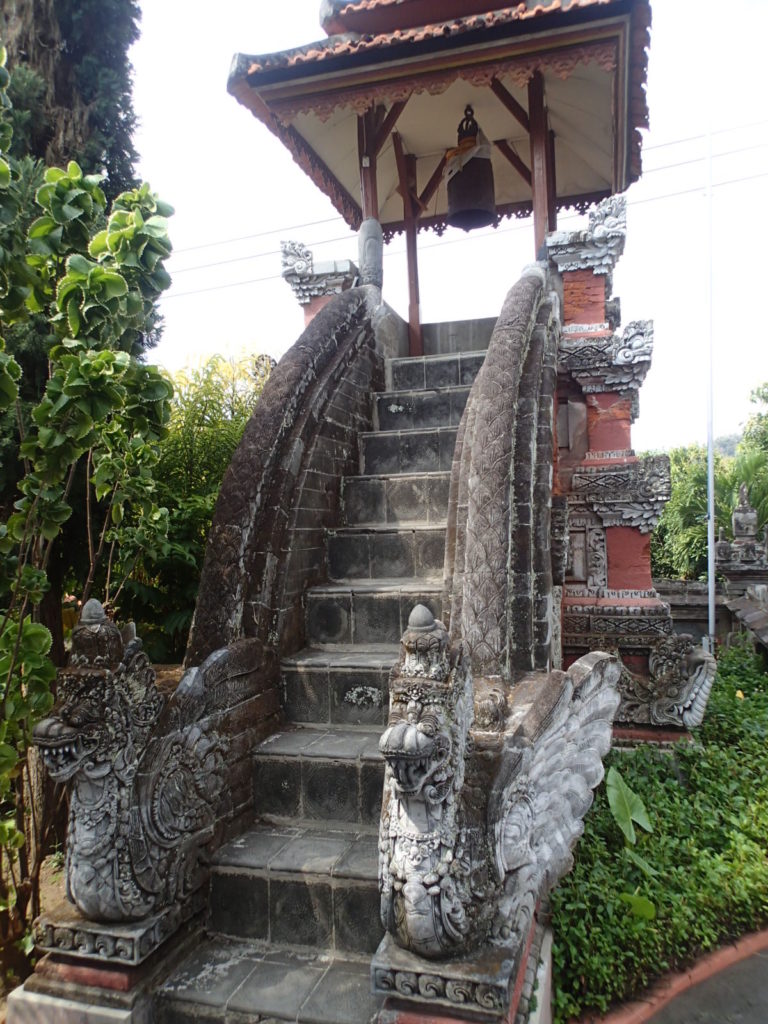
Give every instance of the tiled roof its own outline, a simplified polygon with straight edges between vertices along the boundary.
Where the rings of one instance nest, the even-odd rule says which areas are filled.
[[[324,0],[321,12],[321,24],[327,34],[349,31],[374,32],[391,30],[467,16],[511,6],[534,7],[538,5],[537,0],[529,0],[513,5],[507,0]],[[541,0],[541,7],[557,2],[557,0]]]
[[[420,26],[376,34],[346,33],[331,36],[325,39],[292,49],[250,58],[247,73],[251,75],[284,68],[294,68],[336,58],[361,54],[403,44],[415,44],[423,41],[449,38],[480,29],[485,29],[530,20],[544,15],[612,4],[616,0],[553,0],[553,2],[529,7],[522,3],[488,12]],[[357,10],[367,4],[378,7],[396,3],[398,0],[361,0],[361,4],[353,5]]]

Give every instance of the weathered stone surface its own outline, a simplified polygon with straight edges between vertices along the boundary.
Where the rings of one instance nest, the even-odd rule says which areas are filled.
[[[74,632],[69,666],[59,673],[57,711],[35,727],[34,738],[51,778],[69,784],[70,800],[66,866],[67,896],[91,921],[120,922],[146,919],[170,906],[185,906],[206,877],[200,862],[202,847],[212,838],[223,781],[224,741],[210,726],[203,694],[181,688],[167,707],[155,684],[155,674],[138,638],[131,639],[124,649],[118,631],[97,601],[89,601]],[[105,931],[103,955],[110,957],[112,942]],[[85,955],[101,955],[98,939],[87,950]]]
[[[550,541],[551,470],[553,451],[555,366],[557,333],[555,310],[544,294],[545,276],[539,268],[530,269],[510,292],[494,331],[486,360],[472,390],[459,429],[452,469],[446,548],[444,601],[452,635],[466,642],[475,674],[509,674],[547,665],[551,654],[551,612],[538,605],[543,617],[529,605],[529,593],[550,601],[552,584]]]
[[[395,991],[416,1001],[448,998],[457,956],[471,950],[475,958],[489,944],[497,943],[519,956],[532,926],[535,905],[571,864],[571,850],[602,774],[602,758],[610,746],[611,722],[619,701],[615,686],[619,673],[617,660],[596,653],[580,660],[565,674],[559,672],[530,674],[509,691],[500,680],[481,680],[474,689],[468,659],[460,645],[451,648],[446,629],[426,608],[416,607],[412,613],[390,683],[390,720],[379,744],[387,765],[380,832],[382,919],[391,939],[415,956],[430,962],[427,982],[406,979],[407,970],[386,961],[387,942],[378,952],[373,969],[375,991]],[[499,1017],[508,1010],[508,993],[497,997]],[[565,786],[571,795],[561,801]]]
[[[303,637],[288,635],[287,624],[301,620],[285,612],[298,601],[307,583],[320,578],[323,561],[314,560],[314,575],[300,551],[322,545],[322,523],[315,518],[315,534],[311,529],[302,544],[295,544],[293,536],[305,491],[312,510],[318,490],[332,495],[327,511],[337,508],[340,477],[355,464],[356,436],[368,405],[367,393],[378,370],[373,344],[372,312],[379,300],[375,291],[357,288],[332,298],[273,371],[223,482],[207,550],[186,664],[199,664],[209,653],[245,635],[258,638],[265,647],[275,651],[280,640],[298,650]],[[335,416],[333,410],[335,394],[341,388],[357,387],[357,403],[351,406],[347,392]],[[288,552],[288,559],[276,559],[276,552]]]
[[[590,211],[588,228],[579,231],[550,233],[546,240],[550,258],[555,262],[560,272],[570,271],[589,270],[594,274],[611,275],[624,249],[626,234],[626,200],[624,196],[615,195],[604,200]]]
[[[37,992],[28,991],[23,986],[9,993],[6,1020],[8,1024],[53,1024],[82,1024],[86,1021],[90,1024],[150,1024],[149,1006],[131,1009],[96,1005],[83,1001],[56,997]]]
[[[358,268],[351,261],[315,262],[311,250],[301,243],[294,241],[282,241],[281,245],[282,261],[282,276],[291,287],[299,303],[306,306],[319,297],[331,296],[347,290],[357,283],[360,275]]]

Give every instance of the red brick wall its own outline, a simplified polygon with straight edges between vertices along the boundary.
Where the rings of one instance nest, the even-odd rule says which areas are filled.
[[[606,531],[608,574],[608,588],[613,589],[652,589],[650,562],[650,534],[644,534],[634,527],[608,527]]]
[[[593,324],[605,322],[605,288],[606,282],[605,275],[597,275],[588,270],[569,271],[563,273],[563,302],[564,324]]]
[[[595,451],[622,450],[631,448],[631,403],[629,399],[623,399],[614,393],[591,394],[587,398],[587,414],[589,445],[590,450]]]

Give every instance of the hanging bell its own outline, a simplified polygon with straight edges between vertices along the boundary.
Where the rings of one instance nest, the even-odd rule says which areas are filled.
[[[448,206],[447,224],[468,231],[494,223],[496,216],[495,194],[490,145],[477,124],[472,106],[465,107],[465,115],[458,127],[458,146],[446,154],[447,160],[446,170]]]

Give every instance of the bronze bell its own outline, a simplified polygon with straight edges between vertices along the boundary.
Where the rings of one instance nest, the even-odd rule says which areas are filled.
[[[496,219],[495,191],[489,144],[479,129],[472,106],[465,107],[465,115],[458,127],[458,146],[446,154],[448,159],[447,170],[448,224],[468,231],[494,223]],[[474,149],[477,155],[471,155]]]

